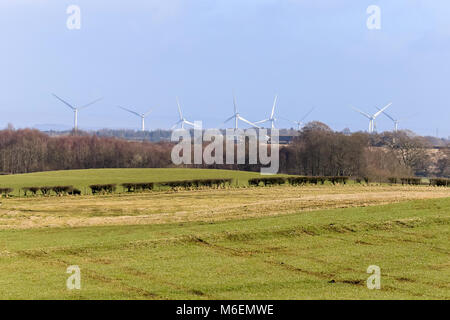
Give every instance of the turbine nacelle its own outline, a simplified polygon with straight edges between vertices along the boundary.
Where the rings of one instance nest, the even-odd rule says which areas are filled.
[[[271,113],[269,118],[267,119],[262,120],[254,123],[257,124],[261,124],[269,122],[271,123],[271,128],[274,129],[275,129],[275,123],[277,120],[274,115],[275,114],[275,110],[277,102],[277,100],[278,96],[276,94],[274,101]]]
[[[253,127],[258,129],[262,129],[257,124],[246,119],[241,116],[237,109],[237,106],[235,97],[233,97],[234,111],[234,112],[233,116],[230,117],[223,122],[226,123],[231,120],[234,119],[235,121],[235,129],[238,129],[238,121],[241,121],[248,124]]]
[[[174,124],[171,128],[172,130],[176,128],[179,124],[182,130],[183,128],[184,130],[184,125],[188,125],[194,127],[194,128],[196,127],[195,123],[192,122],[187,120],[183,115],[180,103],[178,97],[176,97],[177,104],[178,108],[179,116],[180,120]]]
[[[355,111],[359,113],[365,117],[369,119],[369,133],[374,133],[376,129],[376,118],[392,105],[392,103],[389,103],[389,104],[382,108],[381,109],[377,108],[379,111],[372,115],[369,114],[354,107],[353,108]]]
[[[135,115],[141,118],[141,131],[144,132],[145,130],[145,118],[153,111],[151,110],[147,111],[149,112],[143,113],[139,113],[135,111],[119,106],[119,108],[125,111]]]
[[[315,107],[314,107],[308,111],[301,119],[302,120],[297,121],[289,119],[284,118],[282,119],[288,121],[297,125],[298,130],[301,130],[302,126],[303,128],[304,121],[315,109]]]

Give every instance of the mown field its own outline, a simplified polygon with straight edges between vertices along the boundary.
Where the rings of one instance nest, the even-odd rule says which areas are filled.
[[[2,199],[0,209],[0,298],[7,299],[386,299],[450,299],[450,188],[388,186],[327,185],[295,187],[288,186],[171,192],[157,192],[96,196],[38,197]],[[66,267],[77,264],[81,270],[81,290],[66,290]],[[381,290],[369,290],[366,286],[368,265],[378,265],[381,269]]]

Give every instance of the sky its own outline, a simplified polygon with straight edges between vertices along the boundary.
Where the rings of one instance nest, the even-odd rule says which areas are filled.
[[[0,0],[0,129],[10,123],[19,128],[48,125],[71,128],[73,121],[72,112],[50,94],[54,93],[75,105],[83,105],[99,97],[105,97],[99,102],[79,112],[79,128],[140,128],[140,119],[116,107],[121,106],[141,112],[153,110],[146,123],[148,129],[169,128],[178,120],[176,96],[180,99],[184,114],[188,120],[202,120],[205,128],[232,128],[232,122],[226,125],[222,122],[233,114],[233,93],[241,115],[254,122],[269,117],[274,97],[278,94],[277,127],[292,127],[291,123],[280,118],[298,120],[314,106],[314,111],[307,120],[323,121],[337,131],[349,127],[352,131],[367,130],[369,121],[352,110],[352,106],[372,114],[388,103],[393,103],[389,111],[395,118],[404,119],[399,128],[412,130],[423,135],[450,136],[450,82],[450,0],[145,0]],[[73,30],[67,28],[67,7],[77,5],[81,11],[81,28]],[[381,11],[381,29],[369,29],[367,7],[377,5]],[[392,130],[393,122],[381,114],[377,122],[378,131]]]

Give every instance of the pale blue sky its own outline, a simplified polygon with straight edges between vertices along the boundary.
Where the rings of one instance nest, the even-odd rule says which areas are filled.
[[[368,121],[351,110],[351,105],[374,113],[376,107],[393,102],[391,113],[399,118],[414,116],[401,125],[422,134],[434,135],[438,128],[440,136],[449,136],[450,66],[450,1],[444,0],[212,0],[130,0],[126,1],[100,0],[0,0],[0,34],[2,43],[0,53],[0,93],[1,128],[11,121],[16,127],[26,127],[38,124],[55,124],[72,125],[72,113],[51,96],[51,91],[76,104],[84,104],[102,95],[104,100],[80,113],[79,122],[81,128],[139,128],[139,120],[117,109],[117,104],[144,112],[153,107],[154,112],[147,121],[148,128],[169,128],[177,119],[175,96],[179,96],[187,119],[203,120],[206,127],[223,127],[223,121],[232,114],[232,93],[235,92],[240,112],[254,122],[268,116],[275,93],[279,94],[278,116],[298,119],[313,106],[318,107],[309,120],[321,120],[339,131],[348,126],[352,131],[367,129]],[[380,5],[382,12],[382,30],[368,30],[366,9],[370,4]],[[80,5],[82,22],[81,30],[68,30],[66,9],[70,4]],[[379,117],[378,130],[391,129],[393,125],[386,117]],[[278,127],[291,126],[286,122],[279,122]]]

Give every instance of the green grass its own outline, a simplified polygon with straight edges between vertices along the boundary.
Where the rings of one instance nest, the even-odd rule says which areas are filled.
[[[0,188],[9,187],[15,189],[13,195],[18,195],[19,189],[24,187],[39,186],[71,185],[85,192],[90,184],[107,184],[114,183],[118,185],[128,182],[155,182],[180,180],[222,178],[234,178],[239,185],[246,184],[248,179],[258,177],[259,173],[246,172],[242,171],[224,170],[198,169],[168,168],[166,169],[99,169],[77,170],[54,171],[33,173],[0,176]]]
[[[129,226],[33,229],[27,230],[5,230],[0,232],[0,298],[55,299],[271,299],[450,299],[449,227],[450,198],[436,200],[425,200],[370,207],[326,210],[278,216],[205,223],[200,222]],[[70,265],[80,265],[82,278],[82,290],[68,291],[65,286],[67,277],[66,268]],[[369,265],[378,265],[381,269],[381,290],[367,290],[365,283],[368,276],[366,270]]]

